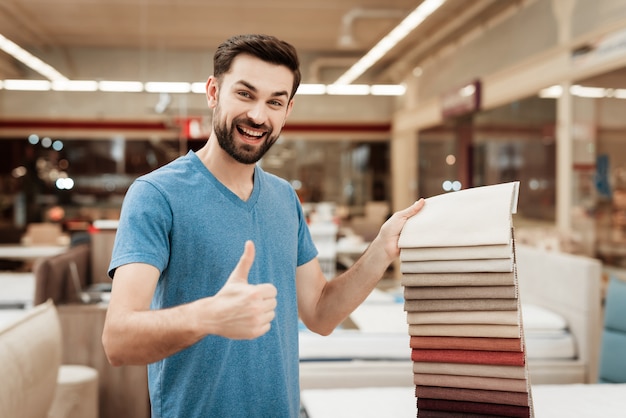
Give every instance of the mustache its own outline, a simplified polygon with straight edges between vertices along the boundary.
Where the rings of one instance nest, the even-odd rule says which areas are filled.
[[[268,132],[272,131],[270,127],[265,124],[258,124],[247,118],[239,118],[234,120],[233,119],[233,124],[236,125],[246,126],[254,129],[263,130]]]

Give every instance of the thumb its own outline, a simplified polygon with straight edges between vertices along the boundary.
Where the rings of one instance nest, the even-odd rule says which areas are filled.
[[[248,240],[245,244],[243,253],[238,263],[231,274],[229,280],[234,282],[247,283],[248,279],[248,275],[255,258],[255,249],[253,241]]]

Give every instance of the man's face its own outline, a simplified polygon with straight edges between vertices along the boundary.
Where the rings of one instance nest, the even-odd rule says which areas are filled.
[[[207,85],[207,95],[210,107],[214,108],[213,128],[219,144],[224,151],[238,162],[245,164],[254,164],[267,152],[278,138],[293,104],[289,99],[291,93],[293,78],[291,71],[285,67],[267,63],[244,53],[234,59],[229,73],[224,74],[220,84],[212,76]]]

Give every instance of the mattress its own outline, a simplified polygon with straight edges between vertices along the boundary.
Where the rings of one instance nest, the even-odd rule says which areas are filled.
[[[350,318],[356,329],[337,329],[326,338],[303,329],[300,333],[300,361],[341,360],[410,360],[408,326],[403,306],[392,293],[376,292],[354,311]],[[569,332],[567,322],[559,315],[547,309],[534,305],[522,304],[522,311],[528,359],[563,360],[576,358],[576,344],[573,335]]]
[[[368,418],[390,417],[399,418],[415,418],[417,410],[413,387],[375,387],[351,389],[316,389],[304,390],[301,395],[303,410],[302,416],[309,418],[347,418],[351,417]],[[623,418],[626,410],[626,384],[571,384],[569,385],[533,385],[532,390],[535,418]]]

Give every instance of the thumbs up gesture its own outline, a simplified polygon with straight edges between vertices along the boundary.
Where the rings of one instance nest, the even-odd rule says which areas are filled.
[[[213,325],[218,329],[217,334],[232,339],[252,339],[260,336],[269,331],[271,322],[275,316],[277,288],[269,283],[256,284],[248,284],[248,276],[255,257],[255,248],[252,240],[245,243],[244,251],[239,261],[221,290],[212,298],[215,305],[215,317],[211,319],[217,322]]]

